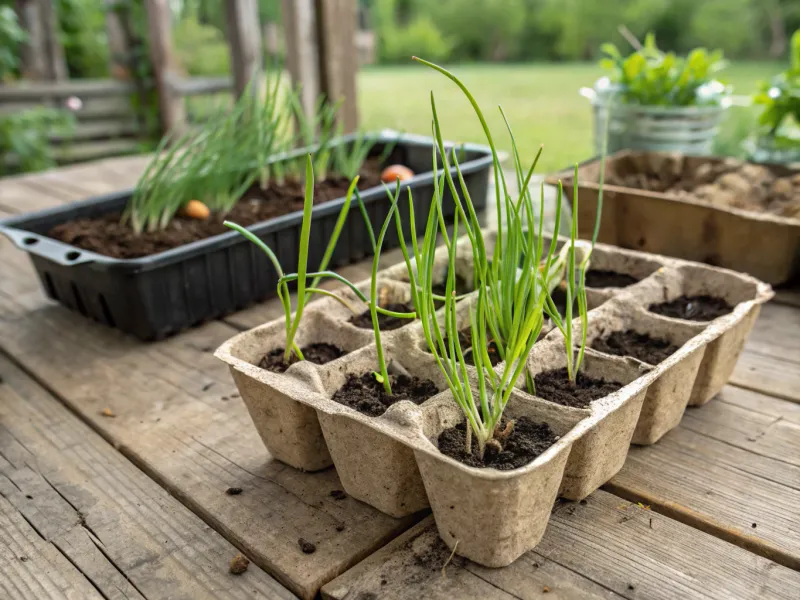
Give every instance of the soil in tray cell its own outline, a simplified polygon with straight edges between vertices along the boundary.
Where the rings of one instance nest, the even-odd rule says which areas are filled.
[[[379,383],[371,371],[362,375],[349,375],[344,385],[335,392],[332,399],[363,414],[374,417],[382,415],[388,407],[397,402],[406,400],[418,405],[440,392],[432,381],[404,375],[390,375],[391,381],[392,395],[388,395],[385,390],[383,384]]]
[[[566,312],[566,303],[567,305],[566,292],[560,286],[551,292],[551,297],[558,310],[560,316],[564,319]],[[578,316],[578,310],[577,299],[573,298],[573,309],[572,313],[574,317]]]
[[[733,308],[722,299],[706,295],[698,296],[682,296],[674,300],[658,304],[652,304],[647,308],[651,312],[668,317],[701,322],[711,321],[732,312]]]
[[[471,329],[465,328],[458,332],[458,339],[466,364],[474,366],[474,359],[472,349],[472,340]],[[488,346],[488,352],[492,367],[496,366],[501,360],[497,347],[494,341],[489,341]],[[445,348],[449,348],[448,338],[444,337]],[[426,344],[425,349],[426,352],[430,353],[429,349]],[[487,333],[487,339],[491,338]]]
[[[679,347],[663,339],[650,337],[646,334],[642,334],[632,330],[615,331],[605,338],[599,338],[592,343],[591,347],[595,350],[617,356],[631,356],[650,365],[657,365],[677,351]]]
[[[582,373],[578,373],[574,382],[569,382],[566,367],[539,373],[534,376],[535,394],[541,398],[565,406],[577,408],[588,408],[592,401],[602,398],[622,388],[623,384],[590,377]]]
[[[305,359],[315,364],[321,365],[332,361],[346,354],[346,352],[331,344],[323,343],[315,343],[300,348]],[[266,354],[257,365],[263,369],[278,373],[283,373],[293,364],[298,361],[297,356],[293,354],[288,362],[284,360],[285,348],[278,348]]]
[[[455,279],[455,287],[456,295],[459,296],[472,292],[473,288],[467,284],[466,280],[462,277],[457,275]],[[434,295],[444,296],[446,292],[446,282],[444,282],[433,286],[432,291]],[[444,306],[444,302],[435,300],[434,305],[436,309],[440,308]]]
[[[468,466],[482,468],[493,468],[499,470],[512,470],[529,464],[560,438],[552,432],[547,423],[538,423],[525,416],[513,421],[507,421],[504,417],[498,429],[499,433],[494,440],[488,443],[482,459],[478,456],[478,446],[475,436],[472,437],[472,454],[466,454],[466,424],[463,422],[440,433],[437,441],[440,452]]]
[[[48,236],[71,245],[111,257],[125,259],[144,257],[184,245],[195,241],[231,231],[223,225],[223,221],[229,220],[245,227],[303,209],[304,197],[304,182],[295,180],[288,180],[282,184],[270,184],[266,191],[254,184],[228,214],[214,214],[207,220],[199,220],[176,215],[165,229],[158,231],[146,231],[140,234],[135,233],[129,224],[120,223],[121,214],[115,213],[96,218],[83,218],[65,222],[54,227],[48,232]],[[343,177],[334,176],[315,184],[314,204],[319,204],[346,196],[350,181]],[[361,170],[358,188],[362,190],[381,185],[380,176],[380,166],[375,158],[365,162]]]
[[[589,270],[586,274],[585,283],[586,287],[597,288],[622,288],[627,287],[638,282],[638,279],[628,274],[605,270]]]
[[[380,331],[389,331],[398,329],[413,322],[413,319],[396,317],[378,313],[378,322]],[[373,329],[373,325],[370,311],[367,310],[362,313],[351,317],[348,322],[357,327],[365,329]],[[394,312],[415,312],[413,303],[393,303],[379,304],[383,309]]]

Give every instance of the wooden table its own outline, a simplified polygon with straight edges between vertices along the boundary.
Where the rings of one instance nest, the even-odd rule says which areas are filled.
[[[281,314],[276,302],[268,302],[157,343],[145,344],[89,321],[46,300],[27,258],[4,238],[0,243],[0,598],[188,598],[314,598],[460,598],[800,598],[800,311],[797,295],[784,294],[764,308],[729,386],[706,407],[688,410],[680,426],[653,447],[633,447],[622,473],[582,503],[558,503],[541,545],[505,569],[486,569],[456,557],[450,562],[428,513],[395,520],[353,499],[330,495],[341,487],[334,469],[307,475],[270,459],[224,366],[211,354],[229,336]],[[146,160],[137,157],[110,160],[0,181],[0,216],[39,209],[132,185]],[[229,575],[229,562],[240,551],[253,562],[244,575]],[[297,539],[313,541],[317,551],[304,555]],[[347,274],[358,278],[364,269],[354,265]],[[241,495],[226,494],[229,487],[243,488]]]

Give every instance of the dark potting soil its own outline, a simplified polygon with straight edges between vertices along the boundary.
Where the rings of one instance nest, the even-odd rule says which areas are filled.
[[[488,443],[482,460],[478,455],[478,445],[474,435],[471,444],[473,453],[467,454],[465,450],[466,442],[466,423],[464,422],[441,432],[437,441],[440,452],[468,466],[482,468],[493,468],[499,470],[512,470],[526,465],[531,462],[559,439],[552,431],[547,423],[538,423],[526,417],[513,421],[513,430],[504,441],[494,440],[498,444]],[[499,428],[503,432],[510,424],[504,418]]]
[[[315,364],[321,365],[332,361],[346,354],[346,352],[331,344],[323,343],[315,343],[300,348],[305,359]],[[285,348],[277,348],[266,354],[260,361],[258,366],[263,369],[278,373],[283,373],[293,364],[299,360],[293,353],[288,363],[284,359]]]
[[[577,408],[587,408],[592,401],[602,398],[622,388],[624,384],[597,379],[578,372],[575,382],[569,382],[566,367],[539,373],[534,378],[535,391],[536,395],[549,401],[565,406]]]
[[[115,258],[128,259],[151,255],[229,231],[222,223],[227,219],[245,227],[302,209],[304,201],[304,182],[295,180],[288,180],[281,185],[272,184],[264,191],[255,183],[227,215],[216,214],[204,221],[177,215],[164,230],[136,234],[129,225],[120,223],[120,212],[96,218],[71,220],[53,227],[48,233],[50,237],[77,247]],[[350,183],[345,177],[331,177],[315,184],[314,204],[320,204],[345,196]],[[359,191],[380,185],[380,166],[376,158],[365,162],[362,168],[358,185]]]
[[[456,274],[455,283],[455,287],[456,295],[459,296],[472,292],[473,288],[469,286],[464,278]],[[446,283],[440,283],[432,287],[432,291],[434,295],[444,296],[446,292]],[[444,302],[435,300],[434,305],[436,309],[444,306]]]
[[[432,381],[404,375],[390,375],[393,395],[388,395],[382,384],[377,381],[372,373],[368,372],[360,376],[349,374],[344,385],[335,392],[333,400],[369,416],[377,417],[383,414],[390,405],[403,400],[408,400],[418,405],[439,392],[436,386]]]
[[[566,297],[566,293],[561,287],[557,287],[551,294],[551,297],[558,310],[560,316],[563,318],[565,317],[567,301]],[[573,312],[572,310],[573,317],[577,316],[577,312],[578,308],[576,299],[573,299]]]
[[[694,321],[711,321],[732,312],[733,308],[723,299],[706,295],[697,296],[682,296],[672,301],[651,305],[647,308],[651,312],[668,317]]]
[[[605,338],[599,338],[592,343],[591,347],[598,351],[617,356],[631,356],[650,365],[657,365],[680,349],[678,346],[672,344],[668,341],[660,338],[653,338],[646,334],[642,334],[632,330],[625,331],[615,331]]]
[[[640,281],[631,275],[607,270],[590,270],[586,273],[585,282],[586,287],[597,288],[624,288]]]
[[[388,331],[397,329],[413,322],[412,319],[390,316],[378,313],[379,330],[384,331]],[[367,329],[372,329],[373,327],[370,310],[367,310],[360,314],[352,316],[348,321],[357,327]],[[383,309],[395,312],[414,312],[415,310],[413,303],[389,303],[380,305]]]
[[[463,353],[465,362],[470,365],[474,366],[474,359],[472,349],[472,336],[471,329],[466,328],[458,332],[458,340]],[[496,343],[493,341],[489,341],[488,346],[488,352],[490,360],[492,366],[496,366],[501,360]],[[449,348],[449,342],[447,337],[444,337],[445,348]],[[427,345],[424,351],[429,352]],[[491,338],[487,333],[487,339]]]

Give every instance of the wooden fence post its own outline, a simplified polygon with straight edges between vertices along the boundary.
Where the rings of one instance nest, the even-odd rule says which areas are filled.
[[[342,100],[339,116],[345,131],[353,131],[358,123],[356,79],[357,57],[355,42],[356,19],[356,0],[282,0],[287,65],[295,86],[300,86],[301,103],[306,114],[311,115],[318,97],[323,94],[332,101]]]
[[[262,56],[261,29],[259,23],[258,7],[256,0],[227,0],[225,4],[226,12],[226,28],[231,59],[234,87],[237,96],[243,93],[250,81],[258,77],[261,71]]]
[[[339,118],[345,132],[350,132],[356,129],[358,125],[357,96],[356,78],[358,66],[358,60],[356,44],[357,8],[357,0],[316,0],[319,37],[320,84],[322,93],[333,102],[342,101]]]
[[[287,67],[290,73],[293,85],[300,88],[300,103],[306,115],[312,116],[317,98],[321,92],[320,88],[316,20],[314,0],[282,0],[282,16],[286,49],[286,57]]]
[[[103,0],[105,12],[105,25],[109,49],[109,64],[112,77],[123,81],[131,79],[130,64],[131,41],[120,14],[115,7],[119,0]]]
[[[58,22],[53,0],[16,0],[16,10],[20,24],[28,36],[26,42],[22,45],[21,54],[22,63],[21,68],[24,78],[39,81],[58,81],[67,79],[67,68],[63,48],[58,37]]]
[[[185,105],[183,99],[175,90],[180,78],[175,69],[175,64],[172,52],[171,21],[168,0],[145,0],[149,35],[149,46],[156,87],[159,99],[160,117],[164,133],[180,133],[186,125]]]

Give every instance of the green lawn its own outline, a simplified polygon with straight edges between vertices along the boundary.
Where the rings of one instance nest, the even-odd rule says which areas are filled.
[[[501,105],[511,123],[523,160],[530,162],[541,144],[545,146],[538,172],[558,170],[592,155],[592,117],[589,102],[577,93],[581,86],[590,86],[603,72],[592,64],[554,64],[505,65],[495,64],[459,66],[451,68],[467,85],[484,111],[498,146],[509,150],[510,145],[497,105]],[[486,142],[479,123],[470,106],[456,86],[443,76],[421,65],[411,65],[407,67],[379,67],[363,69],[358,75],[359,107],[362,128],[369,130],[388,127],[415,133],[430,134],[431,115],[429,93],[434,92],[445,138],[456,141]],[[779,63],[734,63],[724,73],[724,80],[733,85],[736,95],[750,95],[759,80],[766,79],[783,68]]]

